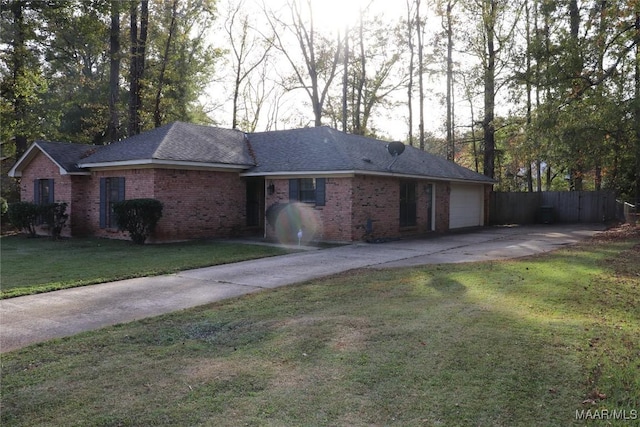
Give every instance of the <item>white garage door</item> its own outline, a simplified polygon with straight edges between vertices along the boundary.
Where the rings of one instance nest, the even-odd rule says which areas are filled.
[[[484,194],[483,185],[451,184],[450,203],[450,229],[466,227],[479,226],[483,225],[484,221]]]

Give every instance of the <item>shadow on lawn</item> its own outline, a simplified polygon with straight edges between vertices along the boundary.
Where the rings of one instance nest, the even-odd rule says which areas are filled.
[[[634,254],[606,245],[594,252],[579,246],[524,260],[378,271],[355,271],[326,279],[250,295],[181,312],[114,327],[15,352],[3,359],[3,421],[27,426],[34,414],[61,425],[70,423],[89,424],[99,417],[113,416],[112,425],[134,418],[138,425],[211,423],[264,424],[265,419],[275,425],[369,425],[392,424],[415,425],[493,425],[498,426],[569,425],[575,421],[575,413],[590,396],[605,396],[600,404],[612,410],[637,407],[637,320],[618,326],[618,316],[638,319],[636,302],[640,301],[640,289],[633,275],[639,264]],[[130,398],[104,399],[105,388],[112,395]],[[79,402],[77,407],[68,408],[68,402]],[[619,295],[603,302],[610,293]]]

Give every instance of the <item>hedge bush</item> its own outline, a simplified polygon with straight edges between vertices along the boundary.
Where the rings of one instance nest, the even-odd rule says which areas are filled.
[[[69,215],[66,213],[67,203],[53,203],[40,206],[40,213],[44,222],[49,226],[49,233],[53,240],[57,240],[60,236],[62,230],[65,226]]]
[[[161,202],[155,199],[132,199],[119,202],[113,204],[113,209],[118,225],[119,229],[128,232],[133,242],[137,244],[143,244],[154,230],[162,215],[163,206]]]
[[[36,229],[37,221],[41,211],[39,206],[31,202],[17,202],[9,205],[7,213],[8,213],[9,221],[17,228],[27,233],[32,237],[36,237]]]

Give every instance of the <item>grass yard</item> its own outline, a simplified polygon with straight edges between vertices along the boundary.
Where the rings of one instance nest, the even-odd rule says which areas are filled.
[[[196,241],[155,245],[136,246],[129,241],[89,238],[78,238],[55,241],[45,238],[27,238],[20,235],[0,237],[1,290],[0,297],[5,298],[116,280],[170,273],[186,269],[202,267],[282,254],[287,252],[275,247],[213,241]]]
[[[257,294],[37,345],[2,355],[2,425],[29,426],[265,425],[270,426],[301,425],[502,426],[640,425],[640,235],[628,237],[594,240],[543,255],[514,261],[432,266],[378,271],[364,270]],[[576,420],[600,415],[603,409],[627,420]]]

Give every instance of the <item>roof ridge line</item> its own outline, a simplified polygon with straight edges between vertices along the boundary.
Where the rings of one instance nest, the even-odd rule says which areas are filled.
[[[158,153],[162,147],[166,144],[169,136],[173,131],[176,125],[182,122],[177,121],[174,121],[165,125],[167,128],[167,130],[162,138],[162,139],[157,145],[153,151],[151,155],[152,160],[153,159],[159,159],[158,154]],[[158,129],[160,128],[156,128],[154,129]]]

